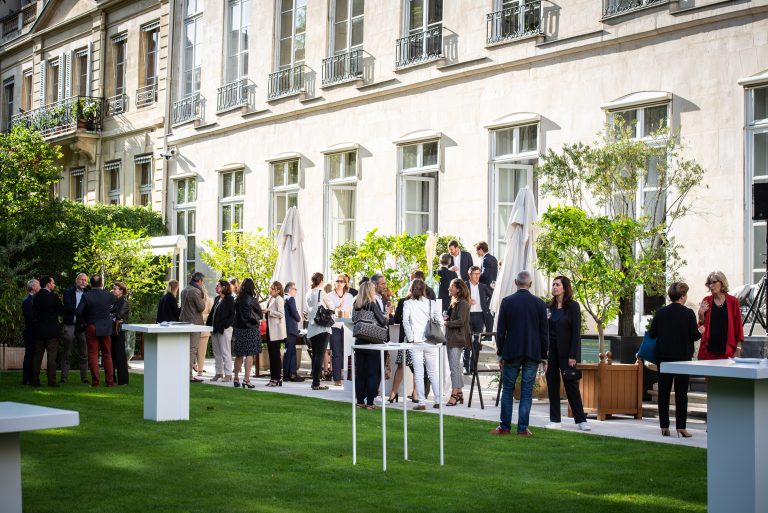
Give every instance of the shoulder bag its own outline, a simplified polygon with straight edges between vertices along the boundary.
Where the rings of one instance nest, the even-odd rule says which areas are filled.
[[[434,345],[446,344],[447,340],[443,332],[442,326],[440,324],[433,316],[432,301],[428,300],[429,315],[429,319],[427,323],[424,336],[425,336],[425,342]]]
[[[657,364],[655,352],[656,346],[656,339],[650,337],[650,336],[647,330],[644,334],[643,340],[638,351],[636,356],[640,359],[644,361]]]
[[[353,337],[359,340],[375,344],[386,343],[388,339],[388,331],[386,327],[380,326],[375,317],[374,312],[368,309],[363,309],[359,310],[354,310],[352,314],[353,329],[352,331]]]
[[[324,327],[332,327],[335,322],[333,315],[333,311],[327,308],[322,304],[321,299],[321,291],[318,291],[318,303],[316,312],[314,318],[314,323],[319,326]]]
[[[562,370],[562,377],[564,381],[577,381],[582,378],[582,374],[581,370],[574,366],[575,367],[568,367]]]

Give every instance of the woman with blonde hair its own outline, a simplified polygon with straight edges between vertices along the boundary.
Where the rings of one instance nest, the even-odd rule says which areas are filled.
[[[166,290],[159,303],[157,312],[156,321],[157,323],[166,322],[178,322],[179,320],[181,308],[178,303],[179,282],[173,279],[168,282]]]
[[[348,292],[349,288],[348,282],[344,274],[338,274],[335,279],[334,288],[329,293],[329,297],[334,306],[334,312],[338,318],[350,318],[353,307],[354,297]],[[330,338],[331,363],[333,380],[335,386],[342,386],[342,379],[344,343],[344,335],[343,322],[339,321],[334,324]]]
[[[375,409],[374,401],[378,393],[380,381],[380,351],[356,349],[355,354],[355,388],[357,408]],[[354,302],[354,311],[368,310],[372,312],[377,323],[383,327],[387,325],[387,320],[376,300],[375,285],[368,280],[361,285]],[[357,338],[354,344],[368,344],[369,342]]]
[[[715,271],[709,274],[705,284],[711,292],[711,296],[706,296],[700,304],[698,312],[699,331],[702,335],[698,356],[699,360],[725,359],[735,356],[740,356],[742,343],[744,339],[741,314],[738,299],[728,293],[729,288],[727,279],[721,271]]]

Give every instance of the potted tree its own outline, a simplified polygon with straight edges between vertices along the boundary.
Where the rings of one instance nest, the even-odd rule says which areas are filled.
[[[88,98],[78,98],[78,99],[75,105],[75,113],[77,120],[77,128],[81,130],[87,130],[91,131],[95,129],[96,119],[99,112],[100,105],[92,99]]]

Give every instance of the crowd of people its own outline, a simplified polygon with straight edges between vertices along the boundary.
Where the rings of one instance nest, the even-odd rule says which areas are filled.
[[[157,323],[180,322],[211,326],[212,333],[190,333],[189,380],[201,383],[210,338],[215,368],[211,381],[231,382],[235,387],[255,388],[251,380],[254,359],[266,341],[270,369],[268,387],[282,387],[283,380],[301,382],[296,346],[302,330],[311,358],[311,390],[328,390],[323,379],[341,387],[344,379],[344,320],[366,317],[388,335],[391,325],[400,325],[399,341],[417,344],[412,349],[397,351],[388,402],[398,402],[404,367],[412,369],[414,389],[408,398],[415,403],[414,410],[424,410],[431,383],[435,409],[464,403],[462,376],[474,372],[483,336],[495,335],[502,387],[500,422],[492,434],[510,434],[515,382],[521,379],[517,434],[527,436],[534,381],[541,366],[546,376],[550,408],[550,429],[561,426],[560,388],[561,381],[578,430],[590,431],[574,372],[580,352],[581,312],[568,276],[554,277],[549,304],[529,292],[533,276],[526,270],[515,276],[516,292],[502,299],[495,320],[489,306],[499,266],[483,241],[474,246],[481,265],[475,266],[471,255],[451,240],[448,253],[440,255],[439,284],[437,293],[428,284],[423,270],[414,270],[396,306],[384,275],[376,274],[362,279],[358,290],[351,287],[350,276],[341,272],[327,286],[322,273],[313,273],[308,294],[299,303],[295,283],[272,282],[265,305],[261,304],[252,278],[217,280],[214,297],[209,296],[203,273],[195,272],[182,292],[177,280],[170,280],[157,308]],[[38,388],[43,357],[47,353],[47,386],[54,387],[67,382],[72,362],[79,366],[81,382],[100,387],[100,365],[108,387],[130,383],[123,325],[129,314],[126,284],[116,281],[107,292],[99,275],[78,274],[74,285],[58,297],[53,277],[28,280],[28,295],[23,302],[25,352],[22,382]],[[689,287],[683,282],[672,283],[668,291],[670,303],[657,311],[648,331],[656,340],[656,362],[692,360],[695,341],[701,339],[698,359],[720,359],[740,355],[743,333],[738,299],[728,294],[728,281],[720,271],[711,273],[705,282],[711,293],[701,302],[697,314],[685,306]],[[659,419],[662,435],[669,436],[669,401],[674,385],[677,436],[691,437],[686,428],[688,375],[659,374]],[[355,350],[355,395],[358,408],[374,409],[381,382],[381,351]],[[451,384],[450,397],[444,404],[438,392],[438,353],[424,347],[431,326],[444,330]],[[354,343],[361,345],[376,342],[360,337]],[[58,383],[56,377],[57,361],[62,369]]]

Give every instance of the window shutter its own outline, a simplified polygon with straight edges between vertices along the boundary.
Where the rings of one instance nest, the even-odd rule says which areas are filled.
[[[39,81],[40,79],[39,90],[40,94],[39,101],[39,107],[43,107],[45,104],[45,97],[46,75],[46,61],[42,60],[40,63],[40,76]]]
[[[64,78],[65,58],[63,52],[59,58],[58,74],[59,74],[58,80],[58,84],[57,99],[59,101],[63,100],[64,96]]]
[[[89,42],[87,52],[87,61],[86,92],[86,96],[93,96],[92,89],[92,62],[93,46],[93,42]]]
[[[73,52],[71,50],[66,53],[65,65],[66,67],[64,71],[65,77],[65,97],[68,98],[72,96],[72,56]]]

